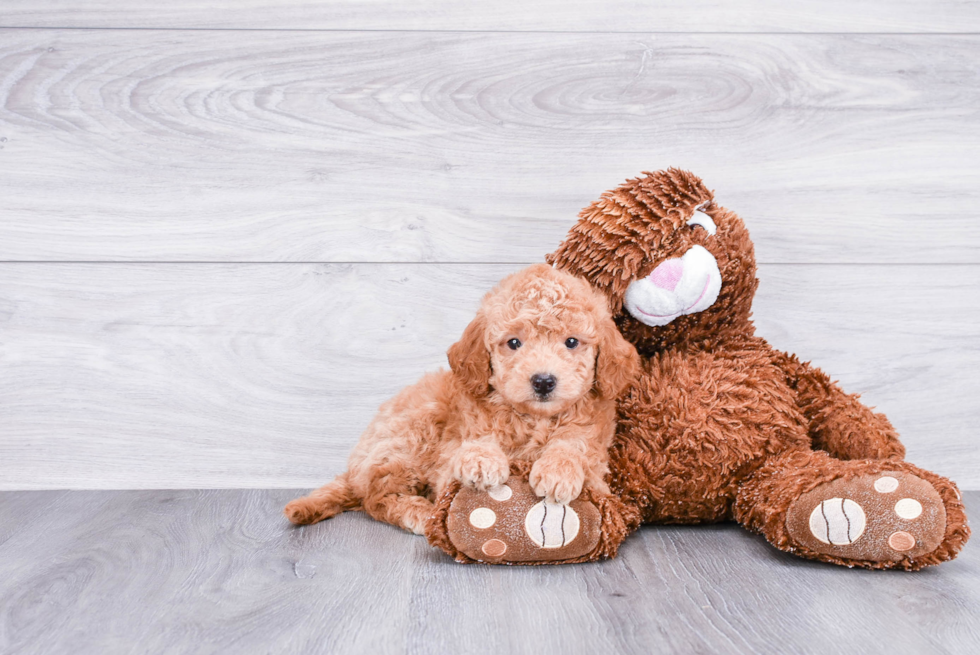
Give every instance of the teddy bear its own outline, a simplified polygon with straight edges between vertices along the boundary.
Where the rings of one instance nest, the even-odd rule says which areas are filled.
[[[505,489],[481,490],[452,484],[438,501],[425,530],[429,541],[461,562],[536,564],[594,561],[614,556],[623,540],[642,524],[693,524],[735,521],[781,550],[806,558],[850,567],[915,570],[955,558],[971,534],[960,493],[953,481],[904,461],[905,450],[889,420],[844,391],[819,368],[770,346],[755,330],[750,318],[752,301],[758,285],[753,245],[742,219],[719,204],[700,179],[689,172],[670,168],[627,181],[584,209],[564,241],[545,259],[555,267],[585,279],[607,296],[617,327],[642,357],[642,371],[637,381],[618,399],[618,428],[610,453],[608,490],[586,488],[578,499],[565,506],[535,496],[527,483],[528,464],[514,461]],[[492,525],[469,520],[488,507],[496,518]]]

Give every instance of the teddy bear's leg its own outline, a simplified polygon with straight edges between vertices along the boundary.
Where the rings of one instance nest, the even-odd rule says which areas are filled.
[[[797,395],[797,401],[807,420],[813,448],[825,451],[835,458],[847,460],[864,459],[903,459],[906,452],[897,433],[885,415],[875,412],[860,402],[858,395],[846,393],[820,369],[797,359],[793,354],[777,353],[776,362],[790,377]]]
[[[776,547],[804,557],[849,566],[914,570],[951,559],[959,552],[969,537],[966,515],[957,486],[949,480],[905,462],[894,460],[838,460],[821,451],[791,451],[772,457],[740,486],[733,509],[735,518],[747,528],[761,533]]]
[[[614,556],[625,536],[639,525],[639,511],[631,510],[614,496],[601,494],[586,489],[579,498],[566,505],[547,502],[535,494],[527,480],[531,465],[521,462],[512,462],[510,477],[505,484],[483,491],[453,483],[437,501],[435,510],[426,527],[426,534],[431,544],[440,548],[460,562],[475,562],[517,564],[569,563],[605,559]]]

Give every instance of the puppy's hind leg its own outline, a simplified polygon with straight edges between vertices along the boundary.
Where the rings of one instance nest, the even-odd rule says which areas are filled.
[[[374,518],[397,526],[419,535],[424,535],[426,522],[434,513],[435,508],[433,503],[424,497],[416,495],[397,493],[393,493],[371,499],[365,499],[364,504],[365,511]]]
[[[402,528],[419,535],[424,534],[425,524],[434,511],[434,504],[422,494],[426,484],[417,475],[416,467],[405,463],[396,458],[392,458],[371,471],[371,478],[362,502],[363,510],[373,518]]]
[[[360,505],[360,501],[353,492],[348,480],[348,473],[343,473],[327,484],[311,493],[307,496],[295,499],[286,505],[284,513],[292,523],[300,525],[311,524],[331,517],[344,511],[355,509]]]

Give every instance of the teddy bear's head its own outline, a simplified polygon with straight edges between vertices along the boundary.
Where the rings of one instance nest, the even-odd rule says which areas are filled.
[[[757,287],[754,248],[743,221],[734,213],[713,203],[713,195],[697,176],[685,171],[669,169],[634,179],[607,193],[580,213],[580,219],[556,251],[546,257],[549,264],[586,279],[607,294],[616,321],[623,335],[645,356],[680,342],[707,341],[732,332],[751,333],[751,302]]]

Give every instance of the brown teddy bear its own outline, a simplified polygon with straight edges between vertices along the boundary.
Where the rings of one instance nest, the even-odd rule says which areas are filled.
[[[609,495],[590,489],[568,506],[552,505],[534,496],[526,482],[527,464],[515,461],[505,494],[452,486],[439,500],[427,527],[428,539],[460,561],[534,564],[586,561],[612,557],[625,536],[641,524],[691,524],[734,520],[759,533],[777,548],[808,558],[850,566],[914,570],[954,558],[970,535],[960,494],[952,481],[903,461],[905,450],[889,421],[844,392],[819,369],[775,349],[755,333],[749,314],[757,285],[753,244],[740,217],[715,203],[711,192],[692,173],[671,169],[629,181],[586,208],[564,242],[546,261],[584,279],[607,294],[618,327],[643,358],[643,374],[619,401],[619,427],[610,457]],[[490,507],[497,518],[493,525],[468,519]]]

